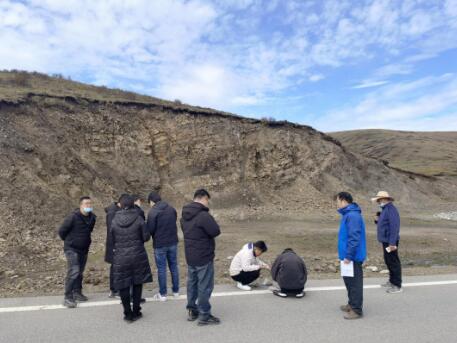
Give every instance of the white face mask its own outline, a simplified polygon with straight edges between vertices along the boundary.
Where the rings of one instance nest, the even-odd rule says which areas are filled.
[[[380,203],[379,206],[381,209],[388,203]]]

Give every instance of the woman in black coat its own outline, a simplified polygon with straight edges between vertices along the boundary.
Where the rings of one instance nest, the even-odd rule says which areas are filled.
[[[114,289],[119,291],[124,309],[124,319],[129,322],[137,320],[142,316],[140,304],[142,289],[144,283],[152,282],[152,275],[144,243],[150,239],[150,235],[147,231],[144,221],[134,206],[134,199],[130,196],[124,196],[120,198],[121,210],[117,212],[112,222],[111,229],[111,238],[114,246],[113,265],[113,283]],[[133,287],[132,297],[133,299],[133,310],[130,304],[130,288]]]

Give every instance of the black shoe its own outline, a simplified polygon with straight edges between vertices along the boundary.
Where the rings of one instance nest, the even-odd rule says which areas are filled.
[[[220,324],[220,319],[212,315],[209,315],[209,317],[205,319],[200,319],[198,323],[198,326],[217,325]]]
[[[197,320],[199,315],[198,311],[190,309],[188,311],[188,319],[186,320],[190,321],[194,321]]]
[[[74,299],[66,298],[65,298],[63,303],[63,307],[64,306],[68,308],[76,308],[77,306],[77,304]]]
[[[126,321],[128,323],[132,323],[134,321],[133,316],[133,314],[129,313],[131,314],[128,314],[124,315],[124,321]]]
[[[142,318],[143,315],[142,315],[141,311],[138,312],[133,314],[132,319],[134,321],[138,320],[138,319]]]
[[[84,302],[88,301],[88,298],[80,292],[74,292],[73,295],[74,299],[78,302]]]
[[[274,289],[273,294],[282,298],[286,298],[288,295],[285,293],[284,293],[279,290],[275,290]]]

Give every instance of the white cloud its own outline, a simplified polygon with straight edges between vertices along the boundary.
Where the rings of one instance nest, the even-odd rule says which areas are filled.
[[[325,78],[325,76],[321,74],[314,74],[309,77],[309,81],[314,82],[320,81],[321,80]]]
[[[390,81],[383,80],[379,81],[366,80],[368,81],[365,81],[352,87],[352,89],[360,89],[371,88],[381,86],[386,84]]]
[[[457,130],[457,74],[445,74],[437,77],[428,77],[409,82],[387,85],[369,93],[357,104],[349,105],[344,108],[331,111],[319,118],[316,123],[318,128],[328,131],[337,131],[358,128],[378,128],[412,130]]]

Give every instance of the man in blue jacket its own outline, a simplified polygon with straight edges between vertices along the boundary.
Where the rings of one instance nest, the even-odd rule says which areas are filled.
[[[340,192],[336,197],[338,212],[342,215],[338,238],[338,249],[339,259],[346,265],[353,263],[353,276],[343,276],[348,295],[348,304],[340,306],[340,309],[345,312],[344,319],[358,319],[362,317],[363,313],[363,272],[362,265],[366,257],[366,243],[365,224],[362,216],[360,207],[354,202],[351,194],[344,192]]]
[[[380,191],[372,200],[373,202],[377,202],[381,210],[381,212],[377,221],[377,235],[378,241],[382,244],[385,263],[389,271],[389,281],[381,286],[387,287],[387,293],[393,294],[402,292],[402,273],[401,262],[398,253],[398,247],[400,238],[399,234],[400,228],[400,218],[398,210],[393,203],[394,199],[386,191]]]

